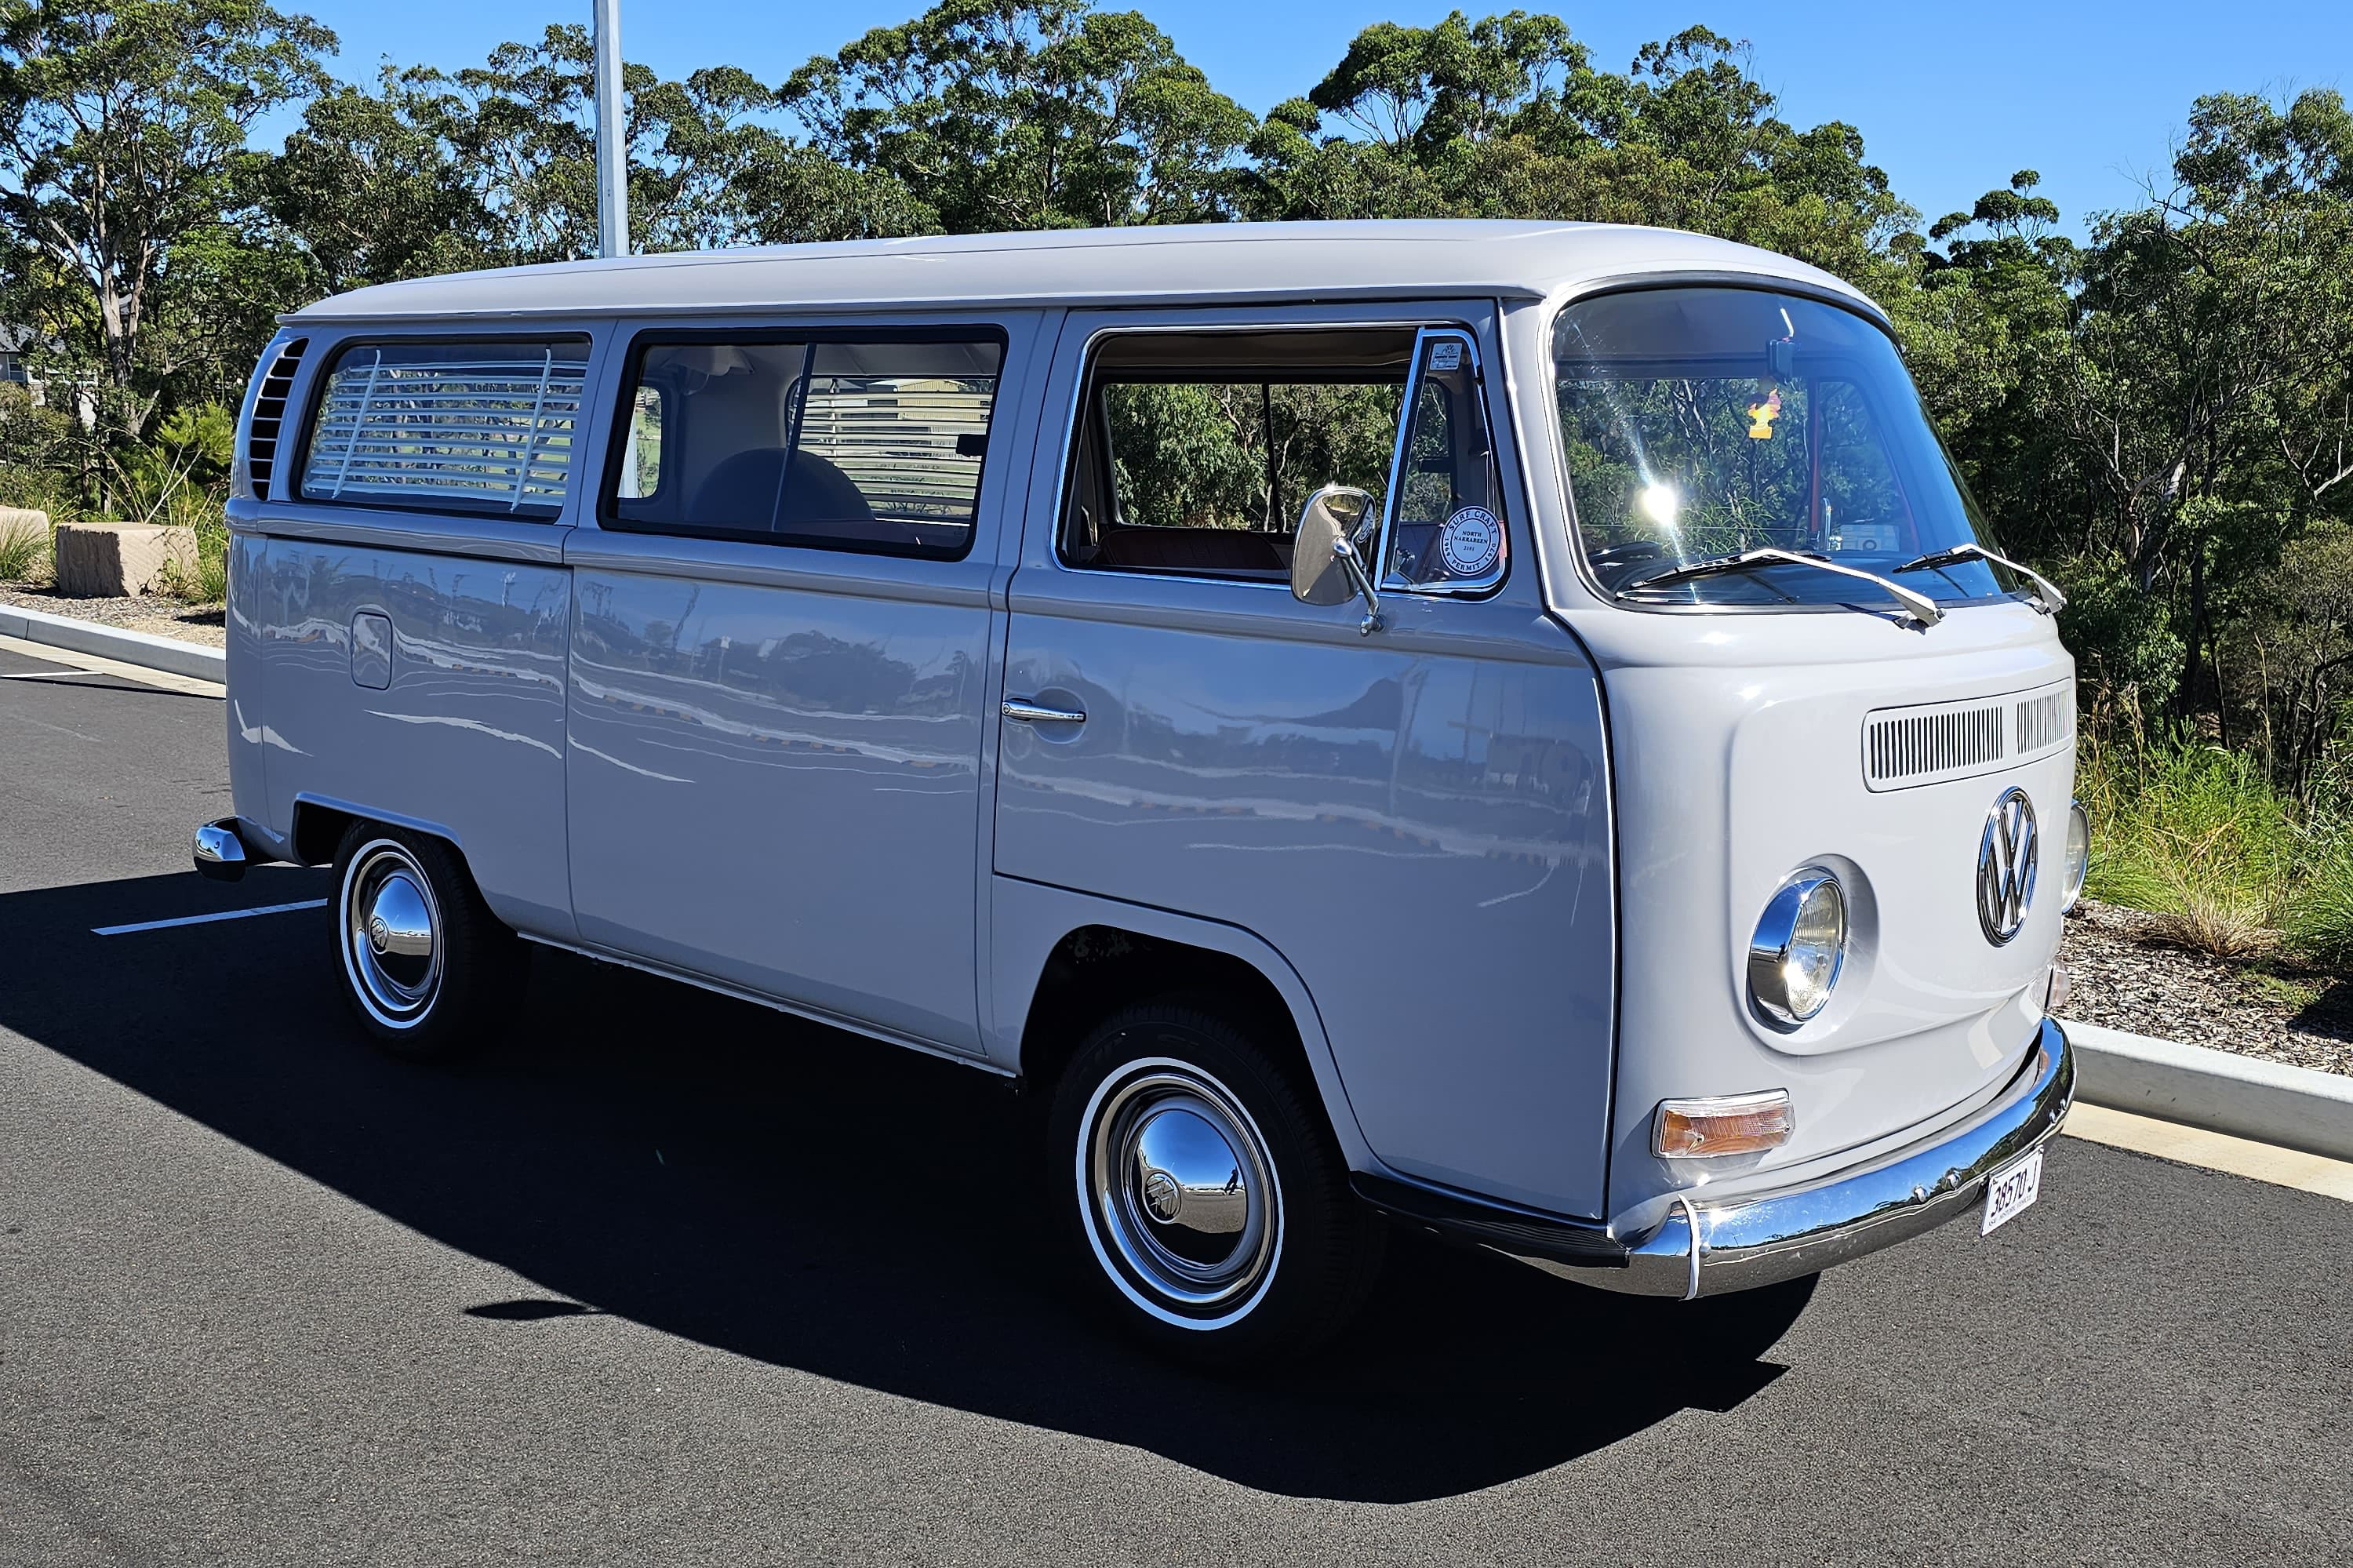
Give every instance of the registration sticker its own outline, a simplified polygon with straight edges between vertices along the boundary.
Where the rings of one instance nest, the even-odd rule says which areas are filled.
[[[1459,340],[1440,339],[1430,344],[1430,368],[1434,372],[1452,372],[1461,368],[1463,345]]]
[[[1988,1181],[1980,1234],[1987,1234],[2034,1204],[2039,1196],[2043,1150],[2038,1148],[2022,1159],[1996,1172]]]

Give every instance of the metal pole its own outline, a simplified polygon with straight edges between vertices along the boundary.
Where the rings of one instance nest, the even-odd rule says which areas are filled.
[[[596,107],[599,255],[607,258],[626,256],[629,250],[627,192],[627,129],[624,115],[617,0],[594,0],[594,37],[596,69]]]

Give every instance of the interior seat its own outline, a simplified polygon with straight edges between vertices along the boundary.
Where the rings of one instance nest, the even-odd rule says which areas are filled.
[[[877,519],[857,483],[828,460],[805,450],[794,456],[786,473],[786,448],[754,448],[732,455],[718,465],[696,491],[688,518],[694,524],[776,533],[788,536],[913,546],[919,542],[912,526],[893,520]],[[782,496],[778,493],[780,473],[785,475]]]

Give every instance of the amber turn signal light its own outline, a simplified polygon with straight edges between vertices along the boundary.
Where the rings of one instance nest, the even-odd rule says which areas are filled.
[[[1710,1158],[1762,1152],[1784,1145],[1794,1132],[1794,1121],[1788,1092],[1778,1090],[1756,1094],[1662,1101],[1655,1118],[1654,1151],[1664,1159]]]

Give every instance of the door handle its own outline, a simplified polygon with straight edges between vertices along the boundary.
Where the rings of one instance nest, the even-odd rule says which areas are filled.
[[[1000,711],[1005,718],[1031,723],[1082,724],[1087,716],[1082,710],[1059,708],[1044,705],[1029,699],[1008,697],[1002,702]]]

